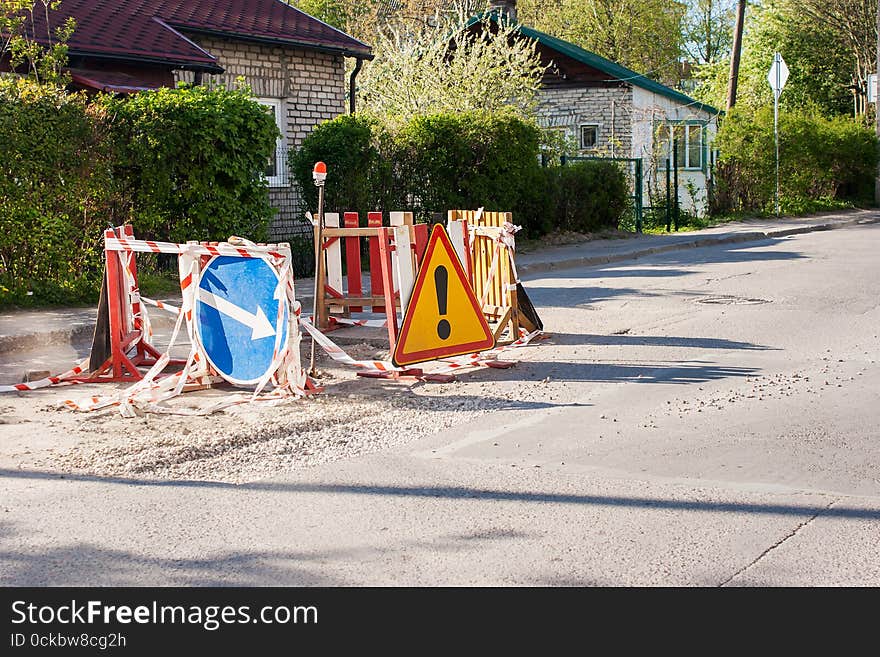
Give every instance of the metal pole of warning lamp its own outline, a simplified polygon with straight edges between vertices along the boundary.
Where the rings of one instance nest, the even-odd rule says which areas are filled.
[[[314,229],[315,239],[315,268],[313,310],[312,316],[314,328],[319,328],[318,313],[319,293],[323,293],[323,289],[319,289],[321,268],[320,264],[323,253],[322,243],[323,239],[324,215],[324,189],[327,173],[325,162],[317,162],[314,167],[313,174],[314,183],[318,189],[318,213]],[[315,363],[315,341],[312,337],[309,376],[316,376]]]

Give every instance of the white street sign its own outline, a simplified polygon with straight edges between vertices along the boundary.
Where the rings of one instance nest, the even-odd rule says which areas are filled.
[[[874,74],[869,74],[868,79],[867,93],[868,97],[868,102],[872,103],[876,103],[877,101],[878,77],[876,73]]]
[[[776,98],[778,99],[789,77],[789,70],[781,54],[775,52],[773,64],[772,64],[767,78],[770,85],[774,92]]]

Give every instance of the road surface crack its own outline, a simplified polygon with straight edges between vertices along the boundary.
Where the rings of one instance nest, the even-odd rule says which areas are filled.
[[[793,537],[818,517],[829,510],[833,506],[840,500],[834,499],[823,508],[819,510],[809,518],[799,524],[790,532],[765,550],[749,563],[740,569],[720,584],[719,587],[724,587],[743,573],[754,566],[770,553],[778,548],[784,543]]]

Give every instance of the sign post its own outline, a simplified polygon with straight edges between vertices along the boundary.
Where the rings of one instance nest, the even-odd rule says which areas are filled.
[[[779,198],[779,139],[778,128],[779,100],[780,96],[789,76],[789,70],[785,62],[780,53],[775,53],[773,63],[768,74],[768,81],[774,93],[774,130],[776,157],[776,182],[775,205],[777,219],[780,215]]]
[[[323,257],[324,199],[324,188],[327,175],[326,163],[318,161],[314,166],[313,175],[314,183],[318,189],[318,214],[314,228],[315,250],[315,272],[313,306],[313,322],[317,327],[318,323],[317,317],[318,313],[319,295],[324,295],[324,281],[320,280],[323,269],[320,264]],[[315,340],[312,339],[309,375],[316,376],[315,363]]]

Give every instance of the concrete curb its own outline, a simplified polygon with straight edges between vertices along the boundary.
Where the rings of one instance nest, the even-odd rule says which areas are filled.
[[[26,351],[48,346],[69,345],[83,343],[91,340],[94,332],[94,323],[75,325],[68,329],[61,329],[49,331],[15,335],[0,335],[0,355]]]
[[[872,219],[861,217],[855,219],[764,231],[753,231],[713,236],[699,236],[692,240],[678,241],[673,244],[655,246],[607,255],[585,256],[560,260],[518,264],[517,269],[519,274],[537,274],[564,269],[599,265],[636,259],[643,257],[691,248],[765,240],[813,232],[832,230],[855,225],[880,223],[880,219]]]

